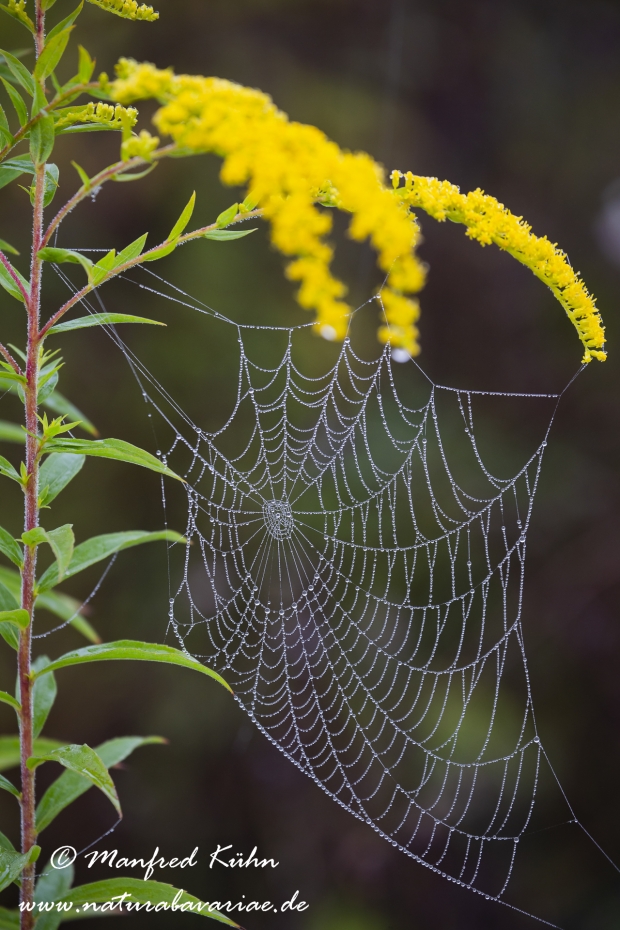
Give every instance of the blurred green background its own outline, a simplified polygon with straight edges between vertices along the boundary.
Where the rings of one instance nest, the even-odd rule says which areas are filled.
[[[318,125],[344,147],[365,149],[388,167],[447,178],[465,190],[483,187],[564,248],[598,298],[607,326],[609,361],[592,364],[564,397],[553,429],[529,539],[524,625],[540,734],[578,816],[611,856],[620,857],[618,785],[620,701],[618,602],[620,598],[619,375],[616,310],[620,286],[620,3],[609,0],[178,0],[160,0],[157,24],[130,24],[87,5],[76,35],[108,72],[121,54],[191,73],[213,74],[263,89],[293,118]],[[217,685],[182,671],[123,663],[64,671],[47,732],[68,741],[96,743],[119,734],[162,734],[171,744],[141,749],[115,775],[125,812],[124,822],[99,848],[120,848],[125,855],[149,856],[156,844],[168,856],[187,855],[199,845],[201,866],[182,875],[171,871],[157,875],[208,899],[283,899],[298,889],[311,908],[303,915],[246,916],[246,928],[285,930],[496,930],[533,927],[529,919],[447,884],[394,850],[339,808],[270,745]],[[577,369],[581,354],[577,337],[551,293],[509,257],[467,241],[461,229],[422,218],[429,282],[422,296],[422,365],[437,382],[469,388],[520,391],[559,391]],[[119,284],[102,293],[108,309],[151,315],[168,323],[168,330],[125,328],[125,339],[196,422],[207,429],[221,421],[236,385],[236,361],[228,356],[220,328],[203,316]],[[58,245],[120,248],[148,229],[153,241],[166,234],[194,188],[199,194],[195,220],[209,222],[236,197],[218,184],[218,160],[205,157],[163,164],[142,183],[111,186],[70,216]],[[282,275],[282,263],[263,231],[234,244],[199,243],[178,251],[155,270],[235,320],[261,323],[306,321]],[[549,833],[526,867],[526,903],[570,929],[611,930],[620,926],[620,881],[600,855],[563,827]],[[124,359],[104,334],[92,330],[66,336],[61,389],[89,415],[103,433],[154,447],[142,399]],[[135,468],[92,462],[54,506],[54,523],[74,522],[77,539],[118,529],[160,529],[163,519],[158,479]],[[93,605],[91,619],[106,639],[129,637],[164,641],[167,617],[166,559],[162,546],[122,553]],[[92,791],[56,821],[45,836],[47,851],[65,842],[81,848],[110,826],[113,812]],[[91,172],[113,160],[119,140],[99,134],[62,139],[54,156],[61,168],[57,205],[77,187],[70,156]],[[344,241],[338,267],[349,283],[353,303],[366,299],[378,281],[370,253]],[[15,185],[2,191],[0,233],[28,255],[27,196]],[[247,855],[253,846],[281,862],[275,871],[207,870],[208,854],[219,842]],[[1,294],[3,341],[24,342],[18,304]],[[527,443],[528,423],[497,423],[498,455]],[[2,487],[3,524],[19,532],[19,501]],[[25,34],[5,18],[0,25],[3,48],[22,48]],[[99,577],[96,569],[64,587],[83,598]],[[44,643],[53,655],[80,644],[72,631]],[[177,927],[181,917],[132,917],[135,926]],[[184,530],[183,498],[171,493],[169,524]],[[13,836],[17,823],[11,801],[0,797],[2,823]],[[3,688],[12,681],[11,659],[6,648],[0,656]],[[47,308],[51,311],[62,292],[49,273]],[[73,3],[58,0],[53,16],[67,15]],[[105,876],[107,870],[81,870],[79,880]],[[17,405],[6,399],[0,416],[17,415]],[[13,725],[9,710],[0,710],[8,733]],[[334,350],[318,340],[312,354]],[[148,126],[149,105],[144,106],[140,125]],[[41,770],[42,785],[56,774]]]

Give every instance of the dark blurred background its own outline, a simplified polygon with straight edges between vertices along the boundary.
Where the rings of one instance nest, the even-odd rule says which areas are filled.
[[[120,54],[193,73],[213,74],[263,89],[293,118],[318,125],[344,147],[367,150],[387,167],[447,178],[465,190],[483,187],[565,249],[597,298],[607,326],[609,361],[592,364],[565,395],[554,426],[529,539],[524,625],[540,733],[578,817],[607,852],[619,861],[620,592],[619,371],[617,308],[620,291],[620,3],[607,0],[173,0],[159,0],[160,20],[154,24],[130,24],[87,5],[76,35],[109,73]],[[244,918],[246,928],[282,930],[491,930],[535,926],[529,919],[445,883],[397,852],[339,808],[285,760],[254,728],[224,691],[202,677],[156,666],[115,663],[59,673],[60,694],[46,730],[54,737],[93,745],[118,734],[162,734],[171,743],[139,750],[115,775],[126,819],[98,848],[118,848],[126,855],[149,856],[156,844],[168,856],[187,855],[199,845],[201,866],[188,873],[158,873],[202,897],[282,899],[296,890],[311,906],[303,915]],[[461,229],[422,218],[429,282],[422,296],[421,363],[436,381],[472,389],[560,391],[579,366],[581,345],[559,306],[537,279],[507,256],[467,241]],[[200,425],[219,423],[236,387],[236,364],[218,342],[221,330],[206,317],[119,284],[102,294],[109,310],[143,313],[166,321],[168,330],[125,328],[126,341]],[[111,186],[72,214],[58,241],[62,246],[121,247],[148,229],[153,241],[166,234],[194,188],[198,193],[197,221],[209,222],[236,197],[218,184],[218,160],[204,157],[163,164],[142,183]],[[242,322],[305,321],[263,231],[234,244],[194,243],[155,269],[201,300]],[[567,929],[604,930],[620,927],[620,880],[602,857],[564,828],[548,833],[548,847],[530,862],[528,904]],[[102,332],[91,330],[66,336],[61,389],[90,416],[101,432],[155,447],[140,394],[123,357]],[[163,518],[158,480],[140,469],[92,462],[58,501],[53,522],[74,522],[77,539],[118,529],[160,529]],[[166,559],[163,547],[149,546],[121,555],[92,606],[91,619],[106,639],[127,637],[163,641],[167,619]],[[46,852],[65,842],[80,848],[111,826],[112,812],[92,790],[45,833]],[[70,156],[92,173],[114,158],[119,140],[98,134],[60,140],[55,157],[61,168],[57,205],[77,186]],[[378,281],[369,253],[344,242],[339,269],[350,285],[352,302],[366,300]],[[281,862],[277,871],[207,870],[207,855],[219,842],[247,855],[253,846]],[[2,191],[0,234],[27,253],[26,195],[15,185]],[[18,304],[1,294],[3,341],[23,342]],[[498,422],[497,442],[519,449],[528,427],[515,419],[512,435]],[[0,25],[3,48],[22,48],[25,34],[7,18]],[[3,524],[19,532],[19,502],[3,490]],[[43,644],[54,655],[82,643],[68,631]],[[83,598],[99,576],[95,568],[64,587]],[[132,917],[136,927],[176,927],[183,917]],[[169,524],[184,530],[183,501],[171,494]],[[0,798],[6,831],[15,837],[16,820],[10,799]],[[50,272],[46,306],[51,311],[62,292]],[[4,688],[11,684],[11,660],[5,649],[0,659]],[[73,4],[58,0],[53,18],[68,14]],[[7,400],[0,416],[16,416],[18,407]],[[552,892],[549,879],[561,871],[562,881]],[[318,339],[313,354],[333,351]],[[8,733],[13,724],[8,710],[2,712]],[[149,105],[144,105],[141,125],[148,126]],[[41,771],[43,785],[56,774]],[[96,877],[82,868],[79,880]]]

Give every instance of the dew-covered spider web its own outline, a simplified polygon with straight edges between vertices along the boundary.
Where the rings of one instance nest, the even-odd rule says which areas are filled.
[[[157,428],[161,458],[188,482],[187,550],[177,577],[173,568],[168,625],[181,647],[222,674],[234,689],[236,700],[270,741],[341,806],[403,852],[454,883],[519,910],[506,896],[521,840],[531,828],[542,769],[554,775],[538,735],[522,630],[522,611],[526,539],[549,431],[560,395],[477,392],[435,385],[413,361],[396,365],[388,347],[359,348],[353,331],[321,370],[306,371],[303,346],[314,338],[306,327],[243,327],[212,311],[212,324],[230,333],[228,363],[237,369],[236,397],[224,420],[210,432],[196,426],[110,328],[131,364]],[[478,414],[490,400],[495,405],[520,403],[523,416],[536,415],[544,426],[529,452],[507,478],[489,464],[489,446],[478,439]],[[134,282],[160,295],[205,309],[149,271]],[[579,823],[564,797],[567,822]]]

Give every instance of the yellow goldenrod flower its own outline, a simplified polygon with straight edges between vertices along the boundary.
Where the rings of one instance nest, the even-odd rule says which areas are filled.
[[[121,149],[121,153],[122,159],[126,161],[134,157],[140,157],[149,162],[152,153],[157,147],[159,143],[159,138],[151,135],[148,131],[142,130],[139,135],[133,134],[122,142]]]
[[[30,29],[34,30],[34,25],[25,8],[26,4],[26,0],[8,0],[8,6],[5,10],[26,25]]]
[[[86,123],[98,123],[105,124],[112,130],[122,130],[124,138],[130,136],[132,127],[137,123],[138,113],[136,108],[109,104],[101,102],[91,102],[83,106],[73,107],[58,111],[59,117],[55,124],[56,131],[79,122]]]
[[[385,272],[384,305],[398,316],[390,324],[389,342],[414,354],[419,351],[414,323],[419,310],[403,295],[417,292],[424,284],[424,269],[414,254],[419,232],[415,218],[385,185],[383,170],[368,154],[345,152],[316,128],[291,121],[263,93],[221,79],[175,74],[171,69],[161,70],[150,64],[121,59],[116,69],[117,77],[111,84],[104,74],[101,87],[122,104],[153,97],[163,104],[153,118],[159,132],[171,136],[180,149],[189,152],[213,152],[224,159],[221,176],[224,183],[248,187],[248,197],[261,207],[270,224],[273,245],[292,260],[287,269],[288,278],[299,282],[298,300],[301,306],[316,313],[316,330],[327,339],[342,339],[347,331],[351,309],[344,301],[345,285],[330,273],[333,251],[326,241],[332,227],[332,216],[321,205],[334,207],[352,215],[348,234],[357,241],[369,240],[377,255],[378,266]]]
[[[576,329],[585,349],[583,362],[589,362],[593,358],[603,361],[606,357],[604,331],[600,314],[580,275],[573,270],[565,253],[545,237],[538,237],[531,232],[531,227],[520,217],[515,216],[502,204],[479,189],[467,194],[461,194],[459,188],[449,182],[396,171],[391,174],[395,195],[400,202],[414,208],[420,208],[439,221],[450,220],[467,226],[467,235],[484,246],[493,243],[506,251],[527,267],[550,288],[563,307]],[[404,186],[400,186],[401,177],[405,180]]]
[[[89,0],[89,2],[107,11],[115,14],[121,17],[133,20],[156,21],[159,17],[159,13],[155,12],[153,7],[142,4],[139,7],[136,0]]]

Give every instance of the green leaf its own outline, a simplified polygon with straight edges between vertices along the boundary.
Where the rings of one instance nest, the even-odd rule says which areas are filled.
[[[186,912],[214,919],[232,927],[240,926],[224,915],[214,910],[209,910],[209,905],[197,898],[168,884],[154,881],[145,881],[133,878],[113,878],[73,888],[61,898],[57,899],[57,903],[71,902],[75,908],[80,908],[80,913],[74,915],[81,918],[98,915],[105,916],[107,912],[84,910],[84,904],[103,904],[125,894],[130,895],[124,900],[139,903],[165,903],[169,905],[175,904],[180,907],[187,904]],[[65,919],[74,917],[73,913],[69,912]]]
[[[12,54],[1,49],[0,52],[4,58],[9,68],[17,82],[25,89],[30,96],[34,96],[36,86],[32,76],[26,67]]]
[[[37,80],[44,81],[55,70],[65,51],[73,27],[71,26],[59,30],[60,25],[51,30],[41,54],[37,60],[34,70],[34,75]]]
[[[37,256],[41,261],[48,261],[56,264],[65,263],[74,263],[81,264],[88,274],[93,266],[93,262],[85,256],[77,251],[51,247],[47,247],[38,251]]]
[[[135,323],[165,326],[162,322],[140,317],[125,314],[109,313],[97,313],[56,325],[49,330],[47,335],[98,326],[111,325],[123,323]]]
[[[35,546],[45,543],[49,544],[56,558],[55,568],[60,580],[64,577],[67,568],[72,558],[74,547],[74,536],[71,524],[67,524],[50,531],[47,531],[41,527],[37,527],[22,534],[22,539],[25,544]]]
[[[28,113],[23,99],[19,93],[4,77],[0,77],[1,80],[17,114],[19,122],[22,127],[28,122]]]
[[[15,851],[15,847],[5,834],[0,831],[0,848],[11,851]]]
[[[185,538],[176,532],[169,530],[152,532],[142,531],[129,531],[102,535],[94,537],[76,546],[71,561],[66,569],[65,577],[70,577],[99,562],[108,558],[115,553],[131,547],[157,541],[184,542]],[[42,593],[55,586],[59,582],[57,565],[55,563],[46,570],[37,583],[37,592]]]
[[[176,240],[184,231],[190,220],[194,210],[196,198],[196,192],[194,191],[182,213],[172,229],[168,237],[168,241]]]
[[[5,457],[0,456],[0,474],[10,478],[16,481],[21,484],[21,480],[19,475],[12,465],[8,461]]]
[[[69,623],[90,642],[96,644],[101,642],[101,638],[93,627],[79,612],[82,607],[81,602],[63,593],[50,591],[40,595],[37,599],[36,604],[37,609],[46,609],[63,620]]]
[[[23,173],[34,174],[34,166],[29,155],[23,155],[4,161],[0,167],[0,188],[5,186],[17,177],[21,176]]]
[[[68,769],[86,778],[102,791],[115,808],[118,814],[122,816],[121,808],[115,786],[104,763],[96,752],[86,744],[80,745],[70,744],[46,753],[32,756],[27,762],[28,768],[32,770],[47,761],[56,761]]]
[[[46,47],[50,40],[56,37],[72,26],[76,19],[82,11],[84,0],[81,1],[77,8],[67,17],[61,21],[48,32]]]
[[[98,432],[96,428],[82,412],[58,391],[54,390],[52,394],[43,402],[46,408],[59,415],[65,415],[71,419],[80,421],[80,428],[92,435],[99,436]]]
[[[79,61],[78,78],[81,83],[88,83],[92,76],[95,66],[95,62],[91,57],[87,50],[82,46],[78,45]]]
[[[216,229],[208,231],[203,234],[202,238],[219,241],[228,241],[244,237],[258,230],[254,229],[240,230]]]
[[[185,483],[183,479],[178,476],[153,455],[142,449],[122,440],[116,439],[108,439],[93,441],[62,438],[51,440],[46,446],[46,450],[50,452],[61,452],[101,457],[138,465],[160,474],[169,476]]]
[[[177,240],[173,240],[150,252],[144,256],[144,261],[153,261],[164,257],[173,252],[177,245]]]
[[[7,692],[3,691],[0,691],[0,702],[4,703],[12,707],[19,714],[21,711],[21,706],[18,700]]]
[[[84,465],[85,457],[65,454],[51,453],[44,461],[40,470],[40,487],[46,490],[44,504],[49,505],[80,471]]]
[[[12,8],[4,4],[0,3],[0,9],[8,15],[15,19],[29,31],[33,36],[35,32],[35,28],[31,19],[23,8],[15,7]]]
[[[74,876],[74,869],[73,864],[61,869],[56,868],[49,862],[35,883],[34,902],[51,902],[67,893],[73,884]],[[50,911],[43,914],[37,921],[37,927],[41,930],[48,913],[53,918],[60,917],[59,924],[62,920],[62,916],[57,912]]]
[[[35,681],[33,691],[33,735],[35,739],[40,735],[57,695],[57,686],[53,672],[48,672],[40,675]],[[43,672],[50,661],[47,656],[39,656],[32,665],[33,671]]]
[[[160,662],[179,666],[200,672],[216,680],[232,693],[228,684],[215,672],[183,652],[172,647],[159,644],[127,640],[121,640],[116,642],[90,646],[68,653],[51,663],[48,669],[54,671],[60,668],[91,662],[114,660],[130,660]]]
[[[37,859],[40,852],[40,846],[34,846],[24,855],[8,850],[0,849],[0,890],[2,890],[12,883],[21,873],[25,866]]]
[[[57,165],[49,163],[45,168],[43,206],[46,207],[51,203],[56,193],[58,186],[59,170]]]
[[[8,586],[0,582],[0,610],[8,610],[19,609],[19,603],[18,599],[20,595],[21,579],[18,573],[16,573],[9,569],[2,569],[3,573],[15,575],[17,582],[17,586],[11,591]],[[11,648],[17,651],[19,647],[19,629],[15,624],[6,623],[0,623],[0,636],[2,636]]]
[[[131,243],[116,256],[114,267],[118,267],[138,257],[142,252],[144,248],[148,234],[147,232]]]
[[[93,786],[88,780],[72,771],[66,771],[47,789],[36,808],[36,824],[37,832],[44,830],[58,815],[62,811]],[[166,742],[162,737],[125,737],[107,741],[96,748],[97,753],[107,768],[117,765],[125,759],[137,748],[142,745]]]
[[[0,930],[19,930],[20,922],[20,912],[16,910],[9,910],[0,906]]]
[[[0,611],[0,623],[10,623],[15,625],[22,629],[26,629],[30,623],[30,618],[28,612],[20,608],[7,610]]]
[[[20,254],[18,250],[8,243],[6,240],[0,239],[0,250],[16,255]]]
[[[20,290],[17,284],[3,263],[0,263],[0,285],[13,297],[23,303],[24,299]],[[29,290],[29,284],[17,270],[11,265],[13,271],[21,282],[27,293]]]
[[[0,551],[21,570],[23,564],[23,552],[19,544],[4,528],[0,527]]]
[[[238,204],[235,203],[217,217],[215,224],[217,228],[223,228],[230,224],[235,218],[238,212]]]
[[[0,736],[0,771],[4,771],[17,766],[20,764],[20,745],[19,736]],[[35,740],[33,750],[35,755],[43,755],[51,751],[60,747],[65,744],[58,741],[45,738],[40,738]]]
[[[54,120],[52,114],[44,114],[38,120],[32,127],[29,134],[30,142],[30,154],[35,165],[42,165],[47,161],[53,149],[55,140],[54,127]]]
[[[157,166],[159,162],[155,162],[145,169],[139,172],[118,174],[113,176],[112,180],[116,182],[129,182],[138,180],[143,178],[152,172]],[[96,96],[95,92],[91,90],[91,92]]]
[[[25,442],[26,434],[21,426],[5,421],[0,421],[0,441],[12,442],[21,444]]]
[[[54,392],[59,380],[58,371],[53,371],[49,373],[41,372],[39,376],[38,387],[38,397],[39,403],[44,404],[48,397]]]
[[[19,799],[21,798],[21,794],[19,790],[4,776],[0,774],[0,788],[6,790],[14,796]]]
[[[89,176],[77,162],[73,161],[71,163],[77,172],[86,190],[90,190],[91,185]]]

